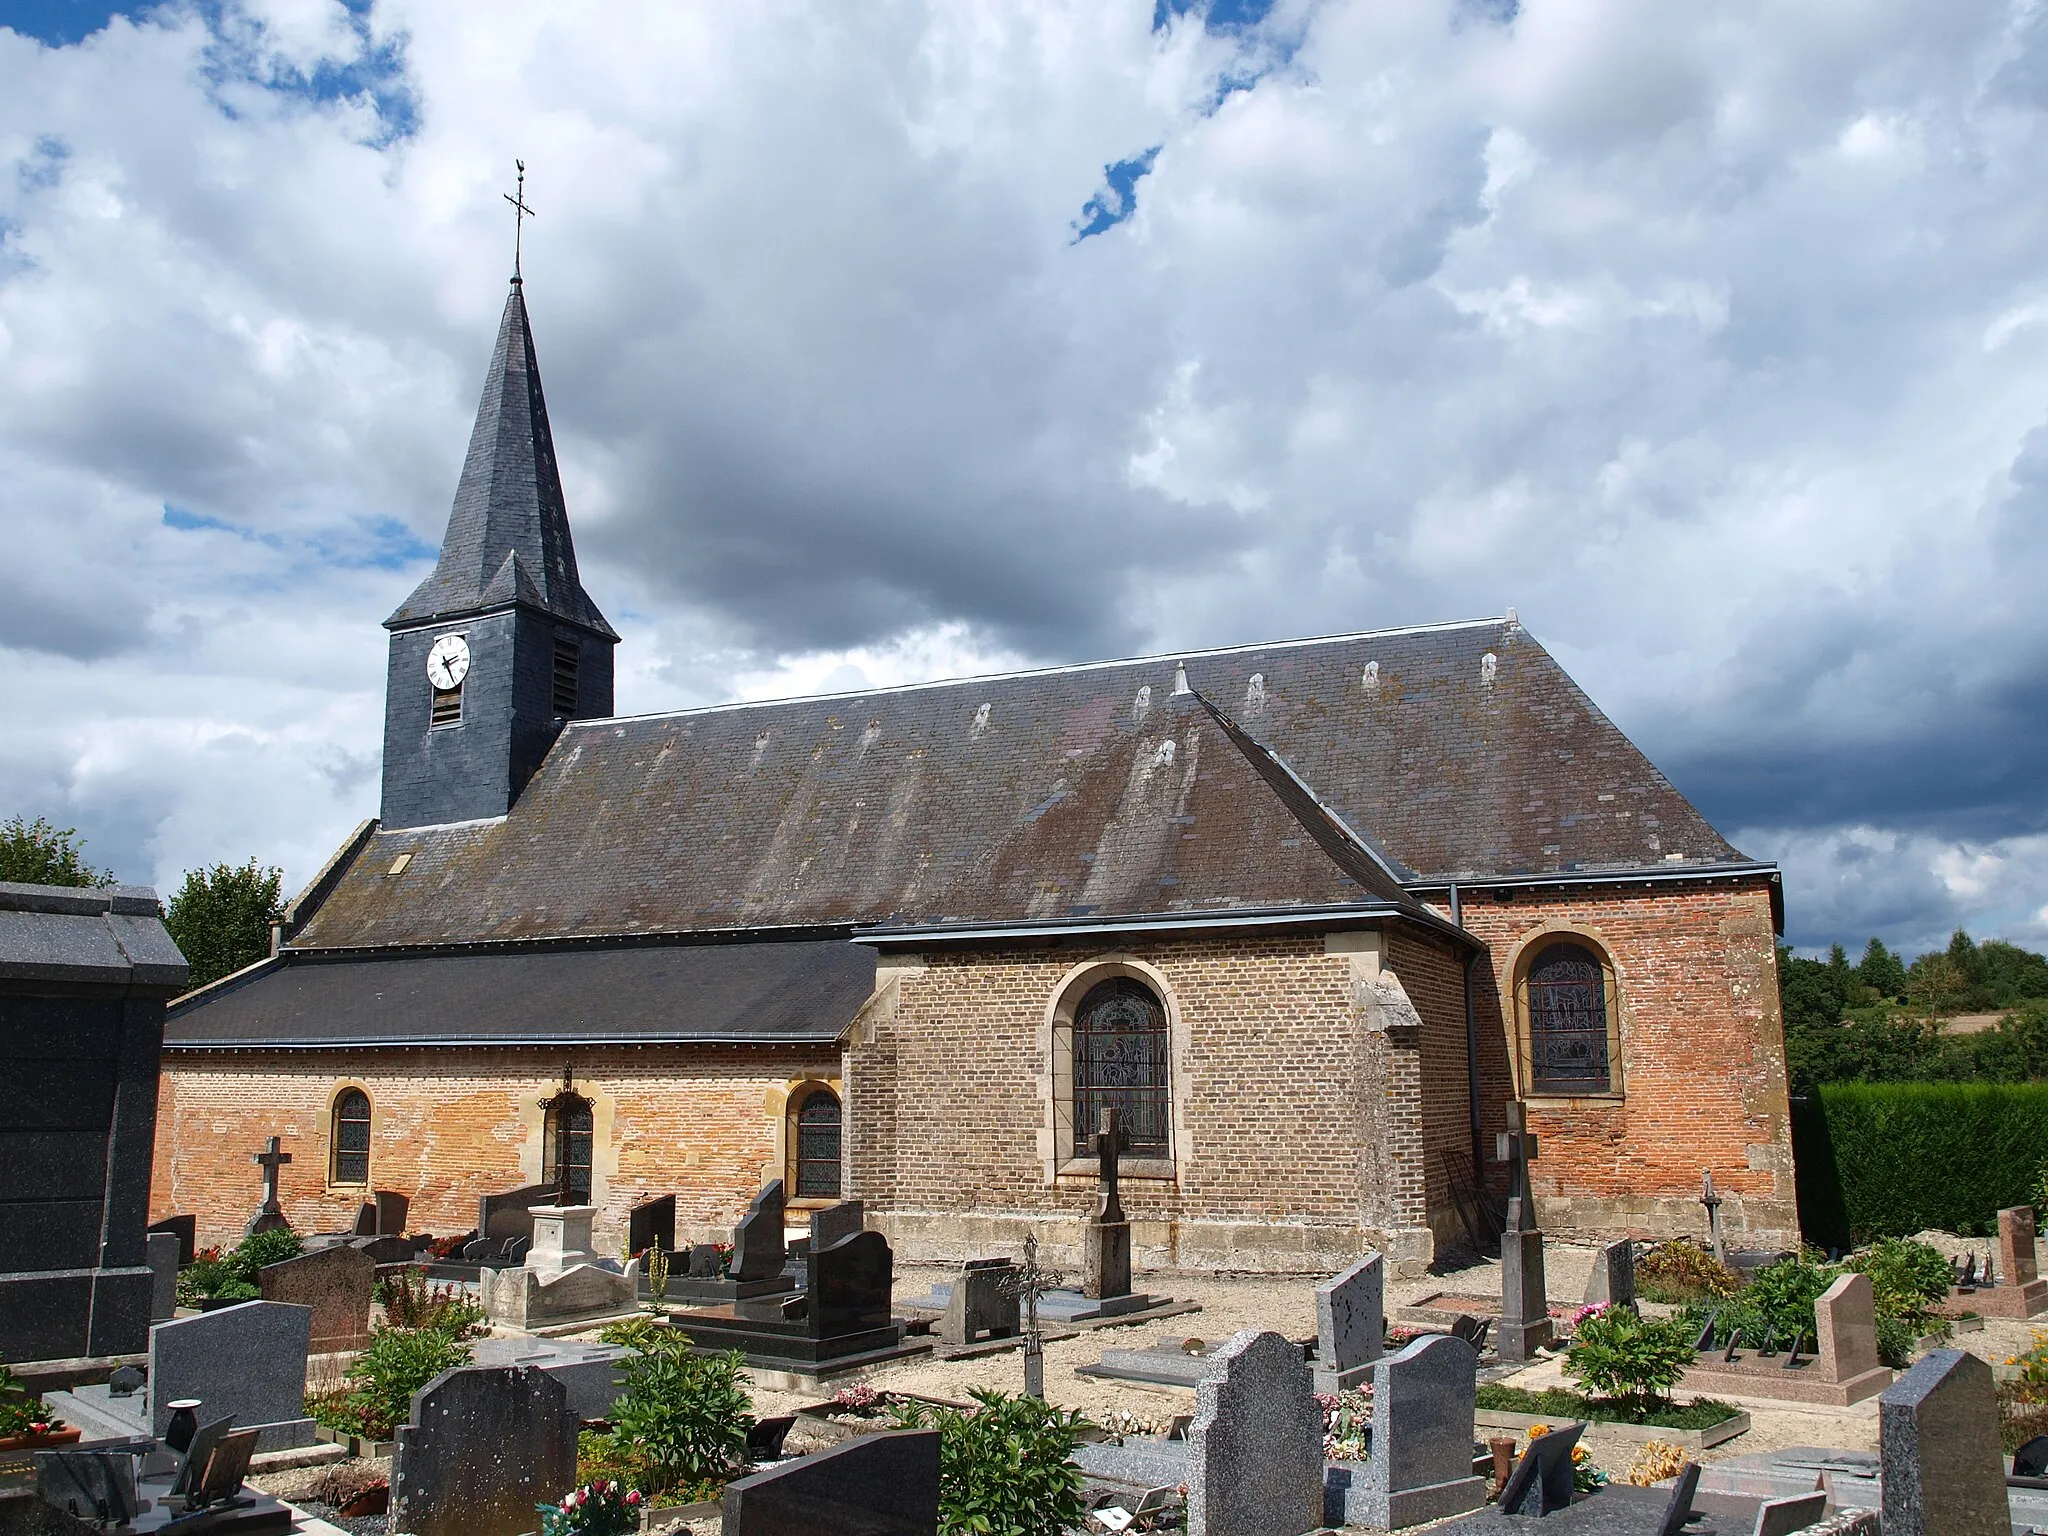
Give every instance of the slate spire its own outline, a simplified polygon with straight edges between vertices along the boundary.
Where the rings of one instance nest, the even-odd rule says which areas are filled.
[[[616,634],[583,588],[579,576],[520,277],[513,277],[437,568],[384,624],[394,629],[520,604],[616,640]]]

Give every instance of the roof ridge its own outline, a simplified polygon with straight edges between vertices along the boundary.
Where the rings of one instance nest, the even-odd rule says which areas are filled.
[[[1519,622],[1506,615],[1247,643],[1238,645],[1154,652],[1132,656],[939,678],[848,691],[782,695],[767,699],[739,700],[634,714],[584,718],[568,721],[565,730],[653,720],[699,716],[728,711],[821,701],[895,695],[923,689],[1009,681],[1147,664],[1236,655],[1264,651],[1505,625]]]

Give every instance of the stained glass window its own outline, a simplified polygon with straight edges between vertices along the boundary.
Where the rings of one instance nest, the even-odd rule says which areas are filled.
[[[584,1204],[590,1202],[592,1186],[591,1176],[593,1119],[590,1103],[579,1095],[565,1091],[549,1100],[544,1127],[543,1183],[557,1184],[565,1153],[568,1173],[568,1197],[571,1203]]]
[[[1074,1134],[1075,1154],[1084,1157],[1092,1155],[1103,1109],[1114,1106],[1118,1112],[1118,1122],[1127,1139],[1126,1156],[1169,1157],[1169,1038],[1166,1011],[1151,989],[1125,976],[1099,983],[1085,994],[1076,1010],[1072,1035]]]
[[[336,1184],[367,1185],[369,1181],[371,1103],[362,1091],[351,1088],[338,1095],[334,1110],[333,1161],[332,1181]]]
[[[803,1100],[796,1117],[796,1197],[800,1199],[839,1199],[841,1190],[842,1107],[838,1098],[828,1089],[818,1089]]]
[[[1559,942],[1544,949],[1529,968],[1527,983],[1532,1093],[1564,1095],[1607,1092],[1610,1088],[1609,1037],[1605,970],[1599,957],[1583,945]]]

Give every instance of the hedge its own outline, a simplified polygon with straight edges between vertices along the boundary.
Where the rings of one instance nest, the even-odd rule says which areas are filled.
[[[2048,1156],[2048,1083],[1849,1083],[1825,1085],[1794,1104],[1793,1135],[1801,1227],[1808,1241],[1832,1248],[1933,1228],[1974,1236],[1994,1232],[1997,1209],[2030,1203]]]

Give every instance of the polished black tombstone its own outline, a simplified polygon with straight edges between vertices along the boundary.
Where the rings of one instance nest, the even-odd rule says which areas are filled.
[[[629,1214],[628,1252],[637,1256],[657,1244],[664,1253],[673,1253],[675,1248],[675,1195],[669,1194],[633,1207]]]
[[[740,1349],[752,1365],[805,1371],[860,1355],[896,1350],[903,1343],[904,1325],[890,1316],[894,1258],[881,1232],[865,1231],[847,1236],[811,1257],[809,1291],[795,1295],[747,1298],[724,1305],[683,1310],[672,1315],[672,1323],[702,1349]]]
[[[938,1528],[939,1472],[939,1433],[932,1429],[867,1434],[832,1448],[727,1484],[722,1497],[722,1528],[728,1536],[792,1536],[796,1533],[829,1532],[837,1536],[934,1536]]]
[[[189,968],[162,925],[156,894],[137,887],[71,888],[0,883],[0,1128],[0,1364],[134,1353],[147,1348],[153,1281],[146,1250],[160,1052],[166,1000],[184,990]]]
[[[714,1245],[692,1245],[687,1263],[672,1265],[664,1299],[699,1307],[765,1297],[781,1297],[798,1289],[797,1280],[784,1272],[788,1254],[785,1229],[785,1205],[782,1180],[773,1180],[762,1189],[733,1231],[733,1245],[726,1274],[719,1274]],[[652,1296],[644,1265],[641,1282],[642,1296]]]
[[[190,1265],[194,1260],[196,1252],[196,1215],[184,1214],[171,1216],[149,1224],[145,1231],[149,1233],[168,1233],[176,1236],[178,1243],[178,1263],[181,1268]]]

